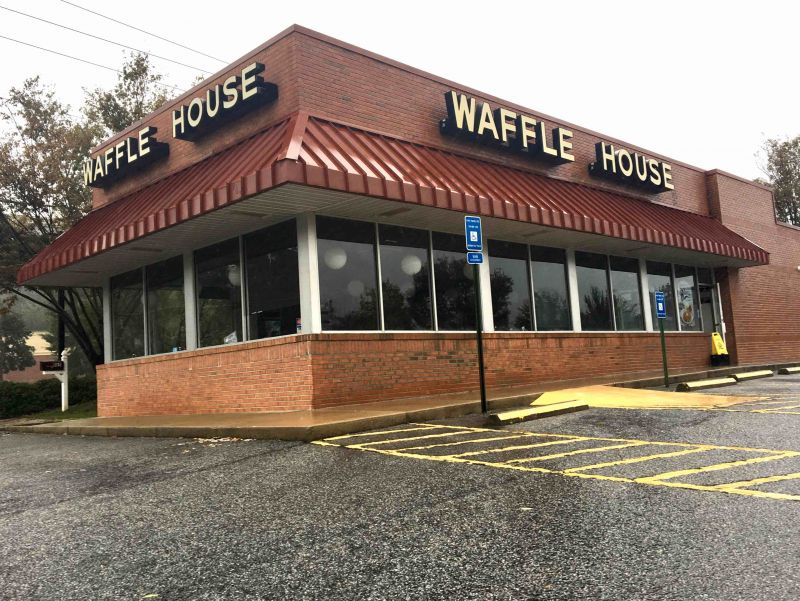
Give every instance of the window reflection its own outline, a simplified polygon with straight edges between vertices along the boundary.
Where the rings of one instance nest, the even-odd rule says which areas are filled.
[[[655,292],[659,291],[664,293],[666,305],[666,317],[663,321],[664,330],[677,330],[677,325],[674,298],[672,283],[672,276],[671,265],[667,263],[653,262],[647,261],[648,284],[651,312],[654,325],[657,329],[658,325],[655,303]]]
[[[322,330],[379,330],[375,251],[375,224],[327,217],[317,217],[317,236]]]
[[[617,330],[644,330],[644,323],[641,308],[641,295],[639,281],[639,263],[637,259],[617,257],[610,257],[611,278],[613,294],[614,311]]]
[[[678,308],[677,313],[680,323],[681,330],[690,331],[700,331],[701,329],[699,301],[696,283],[695,270],[693,267],[679,265],[675,265],[675,284],[678,300]]]
[[[242,279],[238,237],[195,252],[195,267],[197,287],[197,296],[198,346],[204,346],[226,344],[243,341],[242,328],[241,291]]]
[[[145,270],[147,297],[148,336],[149,354],[155,354],[179,351],[185,349],[185,303],[183,285],[183,260],[181,255],[162,262],[147,266]]]
[[[429,260],[428,256],[429,236],[427,231],[388,225],[379,225],[380,257],[384,318],[384,327],[388,330],[432,330],[432,321]]]
[[[607,264],[607,256],[583,252],[576,252],[575,256],[582,330],[599,331],[613,330],[609,292]]]
[[[112,356],[114,360],[136,357],[144,355],[144,321],[143,298],[143,282],[141,269],[137,269],[111,278],[110,284],[111,292],[112,338]]]
[[[526,245],[489,240],[491,295],[495,329],[501,331],[532,330],[532,320],[530,286],[530,279],[528,271],[528,253]]]
[[[464,236],[453,235],[434,232],[432,236],[433,242],[434,270],[438,330],[475,330],[475,318],[473,272],[473,266],[466,263]]]
[[[249,338],[254,339],[293,334],[301,331],[296,221],[291,220],[260,230],[244,237],[244,250],[246,267]]]
[[[566,268],[566,252],[562,249],[534,246],[531,249],[531,265],[535,303],[536,329],[541,331],[568,330],[572,329],[569,301]]]

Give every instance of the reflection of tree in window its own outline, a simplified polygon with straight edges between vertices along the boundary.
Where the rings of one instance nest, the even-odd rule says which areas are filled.
[[[198,341],[201,347],[242,341],[241,314],[241,276],[238,238],[229,240],[195,252],[195,269],[197,281]]]
[[[527,245],[494,240],[488,240],[491,270],[490,275],[491,295],[495,329],[500,331],[521,330],[533,330],[530,300],[530,277],[528,267],[529,259]]]
[[[183,290],[183,261],[181,255],[162,262],[147,266],[145,272],[147,295],[147,309],[149,341],[149,352],[153,354],[169,352],[185,348],[185,302]]]
[[[638,259],[619,257],[610,257],[611,277],[617,330],[644,330],[644,324],[641,309],[641,297],[639,281],[639,264]]]
[[[318,256],[321,312],[323,330],[374,330],[379,328],[377,294],[375,230],[374,224],[327,217],[317,217]]]
[[[609,292],[608,273],[608,264],[606,255],[583,252],[575,252],[576,272],[578,283],[582,330],[613,330],[613,325]]]
[[[466,263],[463,236],[434,232],[432,236],[434,256],[434,273],[438,326],[439,330],[471,330],[475,328],[474,286],[472,281],[473,266]]]
[[[537,246],[531,246],[531,267],[533,282],[537,331],[568,330],[572,329],[568,294],[566,268],[566,252],[562,249]]]
[[[111,278],[112,346],[112,355],[115,360],[135,357],[144,355],[144,327],[143,294],[143,275],[141,269],[137,269]]]
[[[384,325],[387,330],[423,330],[432,329],[432,320],[428,247],[428,231],[380,224],[379,228],[381,273],[383,299]]]

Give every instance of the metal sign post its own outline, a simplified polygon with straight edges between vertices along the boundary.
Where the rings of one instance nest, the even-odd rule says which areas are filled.
[[[662,354],[662,359],[664,375],[664,384],[665,388],[669,388],[669,380],[667,356],[664,329],[664,320],[667,318],[666,307],[665,293],[660,291],[656,291],[655,295],[656,313],[659,326]]]
[[[465,234],[468,264],[473,264],[473,273],[475,305],[476,334],[478,357],[479,376],[482,414],[488,414],[488,407],[486,393],[482,334],[483,324],[482,320],[481,289],[479,265],[483,263],[481,221],[479,217],[465,216]]]
[[[40,366],[42,373],[55,375],[59,380],[61,384],[61,408],[62,412],[66,412],[69,407],[68,364],[68,350],[65,349],[61,354],[61,361],[41,361]]]

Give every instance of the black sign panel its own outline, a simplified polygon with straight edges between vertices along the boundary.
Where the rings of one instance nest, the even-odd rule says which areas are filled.
[[[40,361],[40,368],[42,372],[63,372],[65,367],[63,361]]]

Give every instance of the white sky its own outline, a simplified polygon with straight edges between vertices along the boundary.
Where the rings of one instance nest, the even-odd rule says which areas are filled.
[[[800,6],[790,1],[728,2],[704,1],[619,2],[574,0],[569,2],[445,2],[409,0],[395,3],[304,0],[256,3],[238,0],[181,2],[142,0],[126,3],[74,0],[76,3],[231,62],[294,22],[482,91],[705,169],[719,168],[751,179],[760,175],[755,155],[766,137],[800,136],[800,80],[798,76]],[[111,87],[115,73],[0,39],[0,96],[29,76],[39,73],[76,112],[82,101],[82,87]],[[210,71],[225,65],[86,13],[59,0],[0,0],[1,5],[105,37]],[[0,9],[0,34],[114,67],[122,63],[121,48]],[[175,84],[186,88],[198,72],[154,58],[153,63]]]

